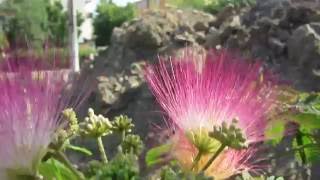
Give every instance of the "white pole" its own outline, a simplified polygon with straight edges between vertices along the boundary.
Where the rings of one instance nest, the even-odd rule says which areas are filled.
[[[71,67],[74,72],[80,72],[79,57],[79,51],[78,36],[76,10],[74,2],[76,0],[68,0],[68,7],[69,21],[68,25],[69,31],[69,45],[70,59]]]

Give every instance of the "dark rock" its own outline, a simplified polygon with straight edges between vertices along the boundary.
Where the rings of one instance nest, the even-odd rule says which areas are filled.
[[[206,31],[209,27],[209,23],[208,22],[198,21],[200,22],[196,22],[193,27],[195,31]]]
[[[300,27],[295,30],[292,35],[288,43],[288,47],[289,59],[293,64],[299,67],[299,74],[309,81],[303,81],[303,83],[312,83],[315,81],[320,81],[319,71],[320,67],[320,23],[311,23],[313,24],[308,24]],[[313,84],[319,89],[319,84]]]
[[[219,17],[224,20],[220,24],[216,24],[219,28],[213,33],[208,32],[205,45],[207,47],[215,47],[219,44],[227,48],[239,50],[244,54],[254,58],[262,59],[270,67],[281,74],[281,78],[292,83],[297,88],[304,90],[320,90],[318,73],[319,63],[319,58],[316,46],[315,38],[311,39],[306,34],[306,24],[313,24],[312,27],[316,31],[315,24],[320,22],[319,13],[319,9],[315,1],[311,7],[310,1],[306,6],[305,1],[277,0],[258,0],[255,6],[239,15],[233,13],[235,10],[228,8],[224,11],[230,13],[228,14],[221,11],[222,17],[218,15],[216,23],[220,21]]]
[[[220,44],[221,42],[220,38],[220,34],[219,30],[214,27],[210,27],[208,34],[206,35],[206,39],[205,46],[208,48],[213,48]]]
[[[191,34],[187,32],[185,32],[175,35],[174,40],[177,43],[182,45],[186,45],[195,43],[195,39],[194,39],[195,37]]]
[[[270,38],[269,41],[269,45],[271,49],[272,49],[275,54],[275,55],[279,56],[283,54],[284,54],[285,48],[286,48],[286,44],[280,40],[276,38]]]
[[[205,32],[201,31],[197,32],[196,32],[195,36],[196,40],[197,43],[201,45],[205,43],[206,41],[206,37]]]

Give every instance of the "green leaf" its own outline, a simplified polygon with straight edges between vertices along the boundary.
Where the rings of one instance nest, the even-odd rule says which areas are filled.
[[[162,157],[171,150],[171,144],[164,144],[151,149],[146,153],[146,158],[145,156],[147,166],[149,167],[159,163],[163,161]]]
[[[266,139],[270,140],[271,144],[275,145],[279,143],[282,140],[287,122],[286,120],[279,119],[274,120],[270,121],[266,129],[265,133]]]
[[[305,132],[309,134],[315,130],[320,128],[320,115],[308,113],[301,113],[297,114],[287,114],[285,118],[275,119],[270,121],[266,129],[265,134],[266,138],[274,145],[280,142],[282,139],[284,135],[286,124],[289,122],[294,122],[299,124],[300,126],[300,130]]]
[[[302,137],[302,141],[305,146],[303,149],[304,153],[305,153],[307,162],[320,162],[320,146],[315,144],[312,138],[313,137],[303,136]],[[296,141],[295,142],[294,140],[292,145],[294,149],[298,149],[299,148],[299,146]],[[301,161],[301,158],[298,150],[297,150],[295,154],[297,160]]]
[[[266,177],[266,180],[284,180],[284,178],[282,177],[270,176],[271,177]]]
[[[291,116],[293,121],[299,124],[301,129],[310,132],[308,131],[313,131],[315,129],[319,129],[320,127],[320,116],[316,114],[305,113],[301,113],[296,115]]]
[[[299,101],[297,105],[298,108],[304,113],[315,114],[320,116],[320,93],[313,93],[309,94],[305,93],[301,93],[299,96]]]
[[[39,173],[47,180],[77,180],[77,177],[73,174],[71,170],[68,169],[68,168],[58,161],[52,158],[42,163],[41,163],[39,167]]]
[[[88,156],[92,156],[92,152],[89,150],[83,147],[81,147],[69,144],[67,147],[67,148],[72,150],[78,152],[82,153]]]

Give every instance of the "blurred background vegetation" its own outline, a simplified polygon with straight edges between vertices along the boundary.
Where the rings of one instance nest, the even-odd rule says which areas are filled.
[[[112,32],[113,28],[122,25],[123,22],[130,20],[134,18],[136,14],[135,7],[131,4],[126,5],[128,6],[122,7],[118,6],[115,4],[109,1],[102,1],[98,7],[97,10],[97,14],[95,18],[94,19],[94,32],[96,36],[96,38],[95,42],[97,46],[102,46],[106,45],[110,43],[110,39]]]
[[[12,46],[18,43],[26,42],[31,46],[38,48],[44,45],[44,42],[48,42],[56,46],[61,47],[66,46],[68,39],[68,26],[67,28],[68,15],[60,0],[49,1],[51,0],[4,0],[0,5],[0,47]],[[131,20],[138,15],[136,7],[132,4],[123,7],[116,4],[109,0],[101,0],[93,18],[94,19],[93,23],[96,46],[105,46],[109,44],[113,28],[120,26],[123,22]],[[239,7],[254,4],[255,0],[167,0],[165,4],[179,8],[188,8],[206,11],[213,14],[227,6]],[[79,12],[77,15],[77,23],[79,28],[85,19]]]

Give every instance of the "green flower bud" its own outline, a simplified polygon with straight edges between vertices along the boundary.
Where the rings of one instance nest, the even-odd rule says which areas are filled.
[[[69,109],[65,109],[62,113],[63,117],[69,122],[68,125],[68,129],[67,127],[66,131],[69,137],[76,135],[79,131],[79,126],[77,116],[75,112],[72,108],[67,108]]]
[[[198,150],[200,152],[203,154],[206,154],[215,152],[217,150],[221,143],[218,141],[210,137],[208,133],[204,131],[198,130],[200,131],[191,131],[186,134],[189,140]]]
[[[131,132],[133,127],[134,127],[134,124],[132,124],[132,118],[131,120],[128,116],[122,115],[115,117],[114,121],[112,121],[113,131],[120,133],[126,132],[124,133],[129,133]]]
[[[144,146],[142,141],[140,137],[141,136],[135,135],[129,134],[131,135],[127,135],[121,145],[122,147],[123,152],[128,153],[133,153],[137,155],[139,155],[143,149]]]
[[[231,124],[228,126],[224,121],[221,126],[222,127],[213,127],[213,132],[212,130],[209,134],[209,136],[215,139],[229,147],[237,150],[242,149],[247,147],[245,137],[242,132],[241,129],[237,128],[238,119],[233,119]]]
[[[103,136],[105,136],[112,133],[112,125],[108,118],[107,118],[102,115],[97,115],[95,114],[93,109],[89,107],[88,112],[88,118],[87,116],[82,124],[81,122],[81,130],[80,130],[82,135],[91,137],[95,138]]]

